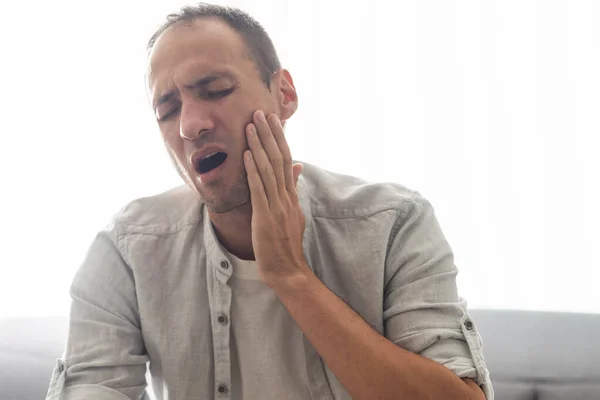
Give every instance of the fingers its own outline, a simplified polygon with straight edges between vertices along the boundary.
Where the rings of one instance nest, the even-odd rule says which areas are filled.
[[[251,201],[254,211],[263,212],[269,210],[269,205],[264,186],[251,150],[247,150],[244,154],[243,159],[247,174],[248,183],[250,189]]]
[[[277,198],[278,194],[277,182],[274,175],[275,173],[273,168],[257,132],[256,126],[251,123],[246,127],[246,133],[249,146],[252,153],[254,163],[262,182],[263,187],[268,199],[273,199]]]
[[[276,183],[277,188],[280,193],[286,188],[285,182],[287,177],[285,176],[286,166],[285,168],[283,157],[275,137],[279,133],[283,136],[283,130],[276,114],[272,113],[267,118],[262,110],[257,110],[253,115],[253,120],[258,132],[258,136],[271,166],[258,164],[259,170],[262,176],[263,172],[268,173],[269,167],[272,168]]]
[[[283,170],[283,174],[285,178],[285,187],[288,193],[294,193],[296,186],[294,177],[292,171],[292,154],[288,145],[281,123],[277,114],[273,113],[268,118],[271,129],[280,154],[281,154],[281,159]]]
[[[295,188],[295,182],[293,178],[292,167],[292,159],[290,150],[280,121],[278,117],[274,112],[268,118],[269,125],[271,129],[273,139],[277,146],[278,152],[278,157],[277,161],[281,163],[282,170],[285,181],[283,183],[289,194],[292,193]]]
[[[255,181],[253,184],[257,191],[265,195],[268,206],[272,209],[282,204],[278,201],[284,198],[290,199],[293,203],[297,202],[298,196],[296,188],[297,182],[302,169],[302,164],[292,165],[291,153],[285,137],[281,123],[277,115],[273,113],[266,118],[263,111],[257,110],[253,115],[253,122],[247,125],[246,132],[249,146],[253,156],[253,163],[249,166],[256,168],[256,176],[261,179],[261,188]]]

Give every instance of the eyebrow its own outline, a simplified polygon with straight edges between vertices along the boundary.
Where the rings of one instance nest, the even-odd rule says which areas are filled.
[[[231,78],[231,74],[224,72],[219,72],[217,73],[213,73],[202,78],[196,81],[192,85],[188,85],[184,86],[188,89],[198,88],[209,85],[211,83],[220,79],[227,78]],[[160,105],[170,101],[174,97],[175,91],[171,90],[158,98],[154,107],[155,108]]]

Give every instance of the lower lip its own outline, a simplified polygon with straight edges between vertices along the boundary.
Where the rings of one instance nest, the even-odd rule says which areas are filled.
[[[222,164],[215,168],[205,173],[198,173],[201,182],[204,183],[209,183],[214,180],[217,179],[221,171],[227,162],[227,158]]]

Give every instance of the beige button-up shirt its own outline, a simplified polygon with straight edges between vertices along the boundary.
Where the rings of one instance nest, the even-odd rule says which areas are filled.
[[[232,264],[219,244],[201,199],[184,185],[159,195],[134,201],[119,212],[108,226],[97,235],[71,285],[72,304],[67,349],[53,373],[47,400],[138,399],[144,395],[147,384],[145,374],[148,365],[154,393],[163,400],[226,399],[231,398],[231,326],[229,318],[232,302]],[[418,193],[397,184],[369,183],[353,177],[335,174],[305,163],[298,185],[301,206],[306,218],[303,246],[306,260],[323,283],[354,310],[375,330],[400,347],[438,362],[463,378],[473,378],[483,389],[488,399],[493,399],[493,390],[482,352],[482,343],[474,321],[467,312],[466,302],[457,294],[456,278],[457,272],[451,249],[443,235],[430,203]],[[312,399],[352,399],[304,336],[300,342],[304,356],[301,365],[280,367],[304,370]],[[264,398],[269,399],[267,386]]]

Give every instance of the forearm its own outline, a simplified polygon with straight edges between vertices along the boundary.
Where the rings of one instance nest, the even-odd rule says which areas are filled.
[[[396,399],[400,398],[421,399],[479,399],[484,398],[480,389],[463,381],[447,368],[435,362],[397,346],[375,331],[355,312],[332,292],[312,273],[307,276],[290,280],[283,280],[272,286],[274,290],[301,329],[335,375],[354,399]]]

